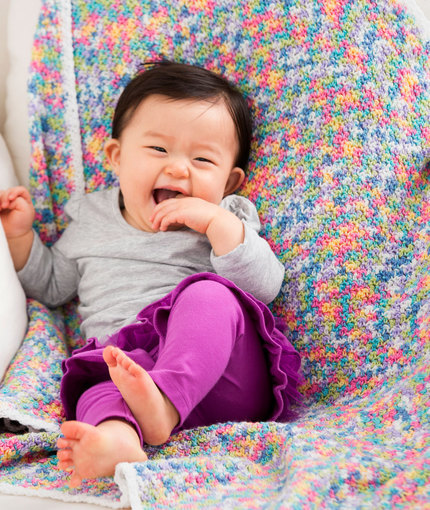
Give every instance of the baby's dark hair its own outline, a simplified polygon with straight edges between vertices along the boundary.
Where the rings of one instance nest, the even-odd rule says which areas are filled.
[[[234,165],[245,169],[248,163],[251,142],[252,128],[252,121],[250,112],[246,102],[239,90],[223,77],[206,69],[192,65],[162,60],[163,61],[145,63],[142,67],[146,69],[131,80],[125,88],[118,101],[115,111],[112,126],[112,137],[118,139],[139,105],[148,97],[156,94],[165,96],[174,100],[190,99],[216,102],[220,99],[224,101],[234,123],[239,143],[239,151]]]

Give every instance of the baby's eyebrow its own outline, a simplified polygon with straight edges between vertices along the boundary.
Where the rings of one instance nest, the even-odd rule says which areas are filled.
[[[198,142],[195,144],[195,148],[198,150],[206,150],[215,153],[220,154],[222,151],[220,147],[218,147],[218,145],[214,143],[202,143]]]
[[[150,130],[143,132],[142,136],[147,136],[151,137],[167,139],[172,138],[167,135],[161,132]]]
[[[227,148],[225,140],[217,139],[216,137],[206,138],[199,140],[195,140],[194,148],[198,150],[206,150],[210,151],[219,155],[223,154]]]

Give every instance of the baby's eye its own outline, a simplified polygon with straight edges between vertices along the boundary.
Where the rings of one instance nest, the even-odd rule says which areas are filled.
[[[166,153],[166,151],[163,147],[155,146],[150,146],[149,148],[154,150],[158,152]]]
[[[202,157],[198,157],[194,159],[197,161],[208,163],[213,163],[212,161],[206,158]]]

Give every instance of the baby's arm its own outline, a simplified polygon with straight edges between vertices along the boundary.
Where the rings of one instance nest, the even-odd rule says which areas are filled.
[[[35,298],[49,306],[56,306],[70,300],[76,293],[77,283],[77,273],[76,264],[65,257],[56,249],[50,249],[44,246],[32,229],[35,213],[29,192],[23,187],[19,186],[5,191],[0,191],[0,216],[8,243],[14,265],[27,296]]]
[[[244,227],[242,222],[231,212],[217,205],[195,197],[180,197],[166,200],[158,204],[151,219],[153,223],[154,230],[159,230],[163,231],[167,230],[169,226],[176,224],[184,225],[198,232],[207,236],[214,252],[216,256],[222,256],[232,251],[244,241]]]
[[[261,226],[256,208],[250,201],[243,197],[236,195],[228,195],[220,205],[230,211],[242,221],[244,228],[244,241],[232,251],[222,256],[211,253],[211,263],[216,273],[232,281],[241,288],[248,292],[264,303],[270,303],[278,294],[284,278],[285,268],[277,258],[266,240],[259,235]]]
[[[156,206],[152,219],[154,229],[166,230],[172,224],[180,224],[207,235],[212,247],[211,261],[216,273],[229,279],[246,291],[265,303],[269,303],[275,298],[279,291],[283,281],[285,269],[272,251],[267,241],[258,235],[260,224],[255,206],[246,199],[234,195],[224,198],[222,207],[194,197],[188,197],[165,200]]]
[[[57,244],[49,248],[42,243],[39,237],[35,234],[29,258],[25,266],[18,274],[19,279],[24,289],[27,296],[36,299],[48,306],[55,307],[69,301],[76,295],[78,285],[79,277],[76,261],[67,257],[57,248]]]
[[[235,250],[222,256],[216,256],[213,252],[211,255],[211,262],[216,273],[232,281],[242,289],[250,293],[255,297],[264,303],[270,303],[278,294],[284,278],[285,268],[274,254],[266,240],[259,236],[257,232],[248,224],[245,221],[245,238],[243,243],[238,246]]]
[[[35,213],[28,190],[22,186],[18,186],[8,190],[0,191],[0,216],[8,243],[15,269],[17,271],[21,270],[25,265],[29,257],[33,241],[33,235],[32,226],[34,219]]]

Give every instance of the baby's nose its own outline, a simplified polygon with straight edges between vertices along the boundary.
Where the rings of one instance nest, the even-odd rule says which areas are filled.
[[[185,161],[179,160],[173,160],[175,161],[171,161],[166,165],[165,169],[165,173],[172,176],[172,177],[179,178],[185,178],[189,177],[189,171],[188,166]]]

